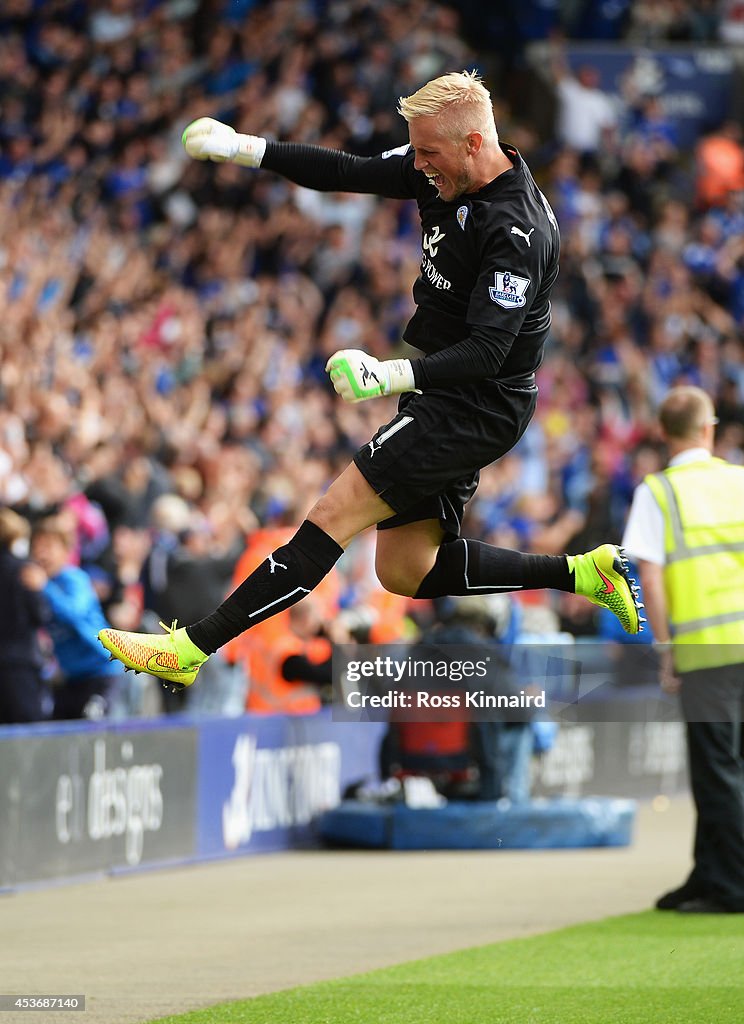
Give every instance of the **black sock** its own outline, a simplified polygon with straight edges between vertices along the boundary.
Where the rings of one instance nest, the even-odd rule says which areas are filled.
[[[187,634],[195,645],[206,654],[210,654],[252,626],[295,604],[313,590],[329,572],[343,552],[341,546],[318,526],[306,520],[287,544],[274,551],[213,613],[187,628]]]
[[[475,593],[480,594],[549,588],[574,593],[574,575],[569,570],[566,556],[536,555],[492,546],[476,540],[461,538],[440,546],[435,564],[422,582],[415,596],[419,598],[434,598],[448,595],[459,596]]]

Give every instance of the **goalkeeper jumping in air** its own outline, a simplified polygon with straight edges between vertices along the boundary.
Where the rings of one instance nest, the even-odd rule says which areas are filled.
[[[360,350],[336,351],[325,366],[335,389],[344,401],[357,402],[399,393],[398,414],[376,432],[313,507],[290,541],[272,553],[212,614],[193,624],[154,635],[105,629],[98,635],[106,648],[128,668],[149,673],[176,687],[191,685],[208,656],[253,625],[295,604],[319,584],[357,533],[377,525],[376,571],[386,590],[419,598],[551,588],[580,594],[613,611],[629,634],[641,630],[638,593],[620,549],[609,543],[576,557],[526,554],[459,537],[464,509],[478,485],[479,470],[508,453],[526,430],[538,401],[535,379],[550,326],[550,291],[558,273],[559,229],[553,213],[518,152],[498,139],[489,93],[476,75],[465,72],[438,77],[399,103],[399,112],[408,123],[410,143],[376,157],[363,158],[314,146],[270,141],[241,133],[208,117],[197,119],[182,133],[185,150],[194,159],[233,162],[278,173],[300,185],[322,191],[346,191],[417,200],[422,226],[421,272],[412,289],[417,309],[404,331],[404,339],[424,354],[419,358],[380,361]]]

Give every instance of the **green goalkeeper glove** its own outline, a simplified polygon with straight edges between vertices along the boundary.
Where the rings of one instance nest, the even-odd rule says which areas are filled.
[[[331,356],[325,368],[329,374],[335,390],[345,401],[355,403],[377,397],[416,390],[414,375],[410,359],[401,359],[380,361],[360,350],[351,349],[338,351]]]
[[[202,117],[190,123],[185,129],[182,135],[182,143],[187,154],[194,159],[221,162],[228,161],[255,168],[260,166],[266,147],[266,140],[261,137],[237,133],[233,128],[210,117]]]

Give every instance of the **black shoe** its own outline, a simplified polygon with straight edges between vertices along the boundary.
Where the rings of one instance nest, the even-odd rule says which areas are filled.
[[[687,882],[682,886],[663,895],[656,901],[655,908],[661,910],[674,910],[678,909],[680,905],[698,898],[702,895],[701,891],[694,885]]]
[[[700,914],[715,914],[738,913],[744,912],[735,910],[722,904],[715,899],[710,897],[699,897],[683,902],[676,907],[677,912],[681,913]]]

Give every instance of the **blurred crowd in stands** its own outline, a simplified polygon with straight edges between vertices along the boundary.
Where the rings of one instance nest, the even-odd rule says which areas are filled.
[[[680,147],[661,95],[645,92],[630,80],[612,93],[600,89],[595,67],[569,68],[562,40],[574,38],[726,45],[744,38],[744,6],[731,0],[497,5],[479,20],[480,3],[450,5],[420,0],[167,0],[5,0],[0,11],[0,502],[34,527],[43,522],[70,537],[69,561],[85,570],[109,620],[120,629],[202,617],[261,558],[392,412],[385,400],[348,407],[335,397],[322,370],[329,354],[341,347],[360,347],[382,358],[405,353],[399,335],[412,310],[411,287],[420,263],[420,236],[414,204],[304,191],[268,173],[190,162],[180,146],[181,131],[195,116],[212,115],[245,132],[373,154],[408,140],[396,100],[442,72],[478,66],[492,91],[500,136],[520,148],[559,216],[563,254],[537,416],[516,452],[485,470],[466,525],[467,532],[501,545],[543,552],[578,551],[619,537],[634,485],[665,461],[653,424],[654,409],[670,384],[699,383],[714,396],[720,419],[718,452],[734,462],[744,461],[744,149],[735,110],[714,111],[694,151]],[[411,606],[381,593],[373,575],[370,536],[353,545],[315,607],[281,624],[302,642],[333,618],[333,639],[393,639],[411,632]],[[240,708],[283,709],[303,691],[289,679],[261,704],[258,661],[277,644],[275,635],[247,642],[215,663],[213,692]],[[612,630],[588,603],[563,595],[540,595],[528,627],[590,635]],[[534,39],[550,39],[550,65],[531,71],[524,47]],[[518,100],[525,81],[526,108],[555,111],[547,132]],[[23,530],[14,525],[7,547],[16,559],[25,557]],[[47,582],[37,574],[25,582],[43,595]],[[60,667],[52,643],[42,664]],[[314,683],[304,695],[318,703]]]

